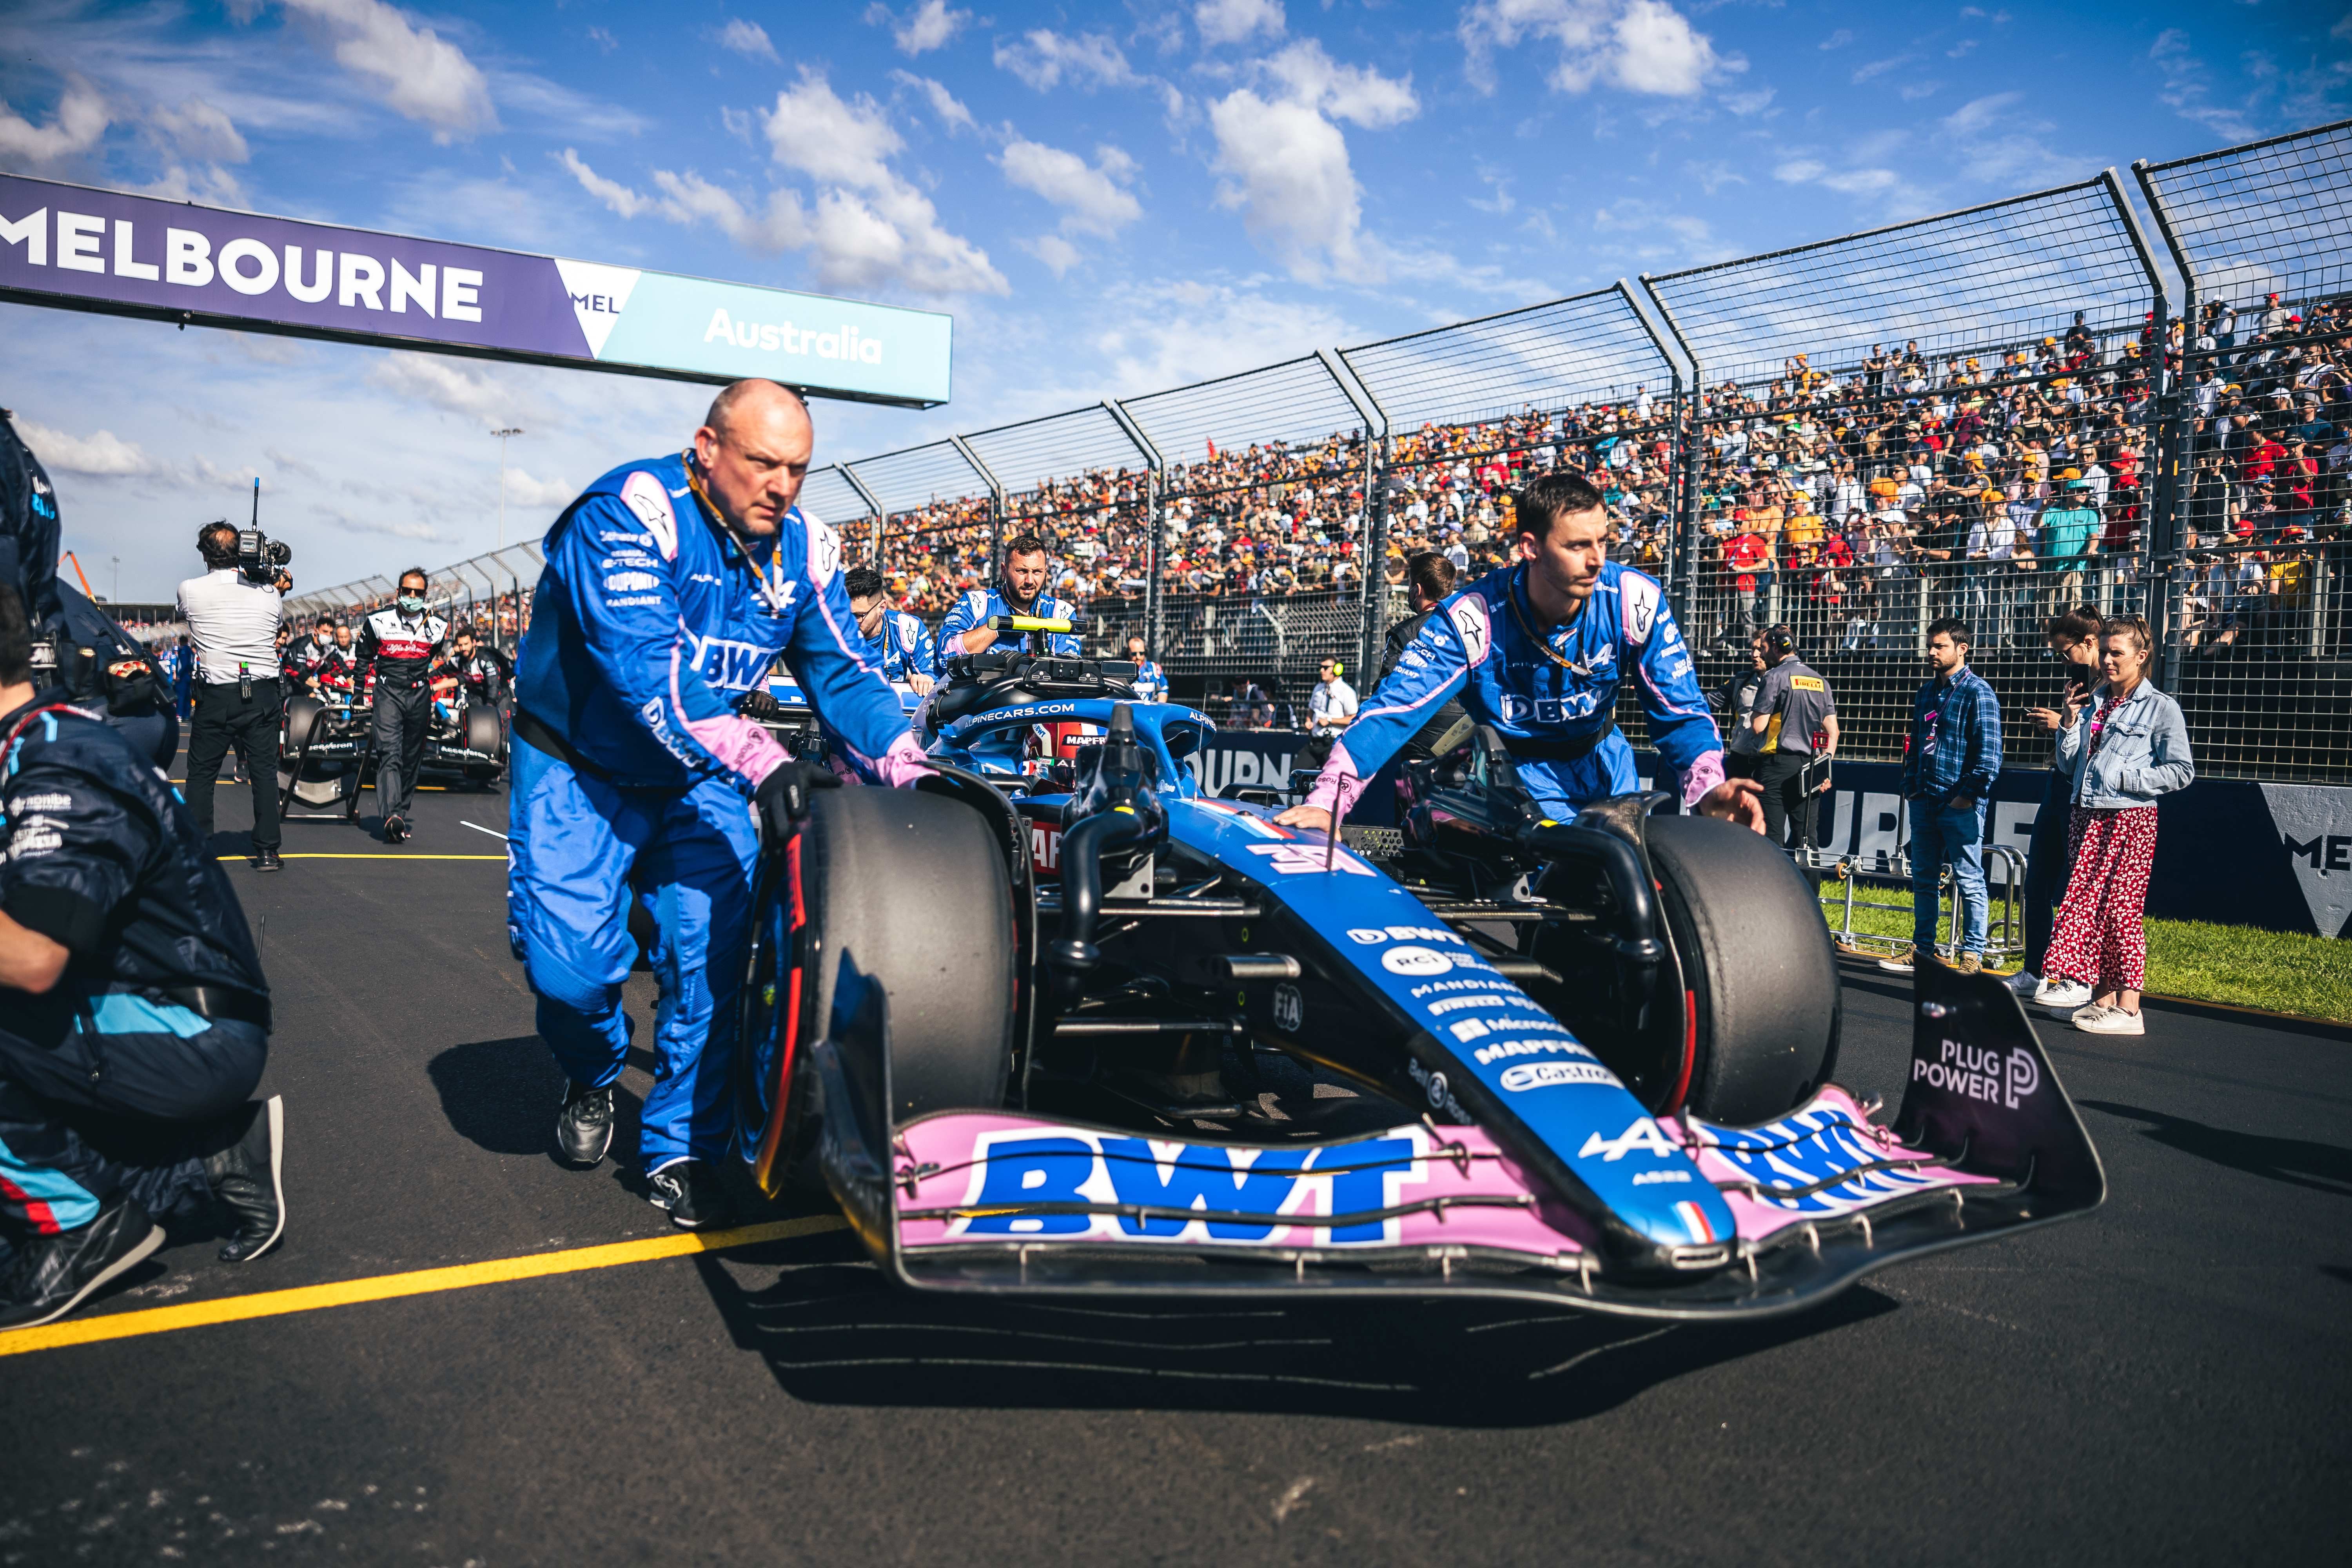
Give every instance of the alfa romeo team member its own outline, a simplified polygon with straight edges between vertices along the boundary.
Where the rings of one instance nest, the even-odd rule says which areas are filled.
[[[1678,773],[1684,805],[1763,831],[1756,783],[1725,778],[1722,742],[1696,679],[1689,652],[1654,578],[1606,558],[1608,526],[1602,497],[1582,476],[1563,471],[1536,479],[1516,497],[1518,563],[1495,572],[1444,601],[1333,748],[1305,803],[1279,815],[1276,823],[1325,830],[1361,793],[1370,776],[1456,694],[1470,716],[1501,732],[1538,808],[1564,821],[1591,802],[1639,788],[1631,747],[1616,729],[1613,715],[1621,681],[1631,667],[1659,754]]]
[[[400,576],[396,604],[365,616],[355,637],[354,668],[361,674],[373,673],[371,747],[377,759],[376,787],[385,842],[398,845],[408,836],[407,816],[411,809],[432,702],[431,676],[447,651],[448,623],[426,613],[425,596],[430,583],[422,568],[412,568]]]
[[[274,1246],[283,1232],[281,1102],[248,1100],[268,1056],[268,992],[234,889],[165,775],[100,717],[68,705],[65,689],[35,689],[27,616],[14,587],[0,584],[0,1258],[14,1254],[0,1290],[0,1329],[31,1326],[63,1315],[164,1243],[157,1218],[211,1195],[220,1200],[236,1229],[222,1260],[249,1262]]]
[[[935,670],[943,674],[945,661],[956,656],[981,653],[997,642],[1001,634],[979,627],[979,623],[992,616],[1017,616],[1048,619],[1067,618],[1079,614],[1077,606],[1045,593],[1051,571],[1045,543],[1034,533],[1023,532],[1008,543],[1003,578],[995,588],[972,590],[961,595],[941,624],[937,643]],[[1080,656],[1080,637],[1075,633],[1015,633],[1008,635],[1032,650],[1066,658]]]
[[[863,566],[845,573],[845,587],[866,658],[880,668],[887,679],[907,681],[919,696],[928,696],[935,684],[930,672],[936,664],[936,653],[929,631],[919,617],[893,606],[880,572]]]
[[[834,531],[794,510],[813,451],[814,431],[801,398],[772,382],[746,379],[720,392],[686,452],[623,465],[590,485],[548,531],[531,623],[519,658],[510,793],[509,930],[537,999],[537,1027],[570,1080],[555,1131],[561,1154],[583,1168],[600,1163],[613,1138],[612,1087],[622,1072],[630,1034],[621,994],[637,948],[627,929],[625,900],[635,899],[659,929],[653,960],[661,992],[654,1089],[643,1107],[640,1152],[652,1201],[687,1229],[724,1224],[728,1203],[713,1165],[727,1140],[729,1073],[755,859],[761,831],[788,832],[811,787],[838,780],[787,757],[767,730],[738,710],[781,655],[806,693],[835,754],[870,781],[908,784],[925,770],[896,692],[862,654]]]

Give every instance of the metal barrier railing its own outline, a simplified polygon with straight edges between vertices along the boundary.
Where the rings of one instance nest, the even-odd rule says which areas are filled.
[[[1854,912],[1862,909],[1914,917],[1916,905],[1857,899],[1856,892],[1864,882],[1911,887],[1912,866],[1906,854],[1865,857],[1807,847],[1788,851],[1799,868],[1821,874],[1841,885],[1843,924],[1832,931],[1833,939],[1842,949],[1863,955],[1888,956],[1914,946],[1912,935],[1865,932],[1855,930]],[[2019,906],[2025,873],[2025,857],[2009,845],[1987,845],[1988,937],[1984,956],[1987,968],[2008,968],[2011,960],[2021,960],[2027,947]],[[1959,937],[1958,888],[1953,868],[1948,863],[1940,867],[1937,889],[1938,930],[1950,931],[1949,939],[1937,943],[1939,954],[1958,954]],[[1997,905],[1991,901],[1992,864],[2000,866],[2002,894]]]

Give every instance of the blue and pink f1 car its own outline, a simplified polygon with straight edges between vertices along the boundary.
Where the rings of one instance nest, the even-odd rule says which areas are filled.
[[[1188,708],[1132,702],[1114,667],[992,651],[960,664],[921,718],[940,774],[914,791],[821,791],[807,827],[763,864],[736,1090],[741,1158],[772,1193],[799,1167],[819,1172],[876,1258],[906,1286],[967,1292],[1475,1293],[1658,1318],[1763,1315],[1804,1308],[1887,1263],[2089,1212],[2105,1194],[2100,1162],[2017,1002],[1998,982],[1923,963],[1916,982],[1913,1069],[1891,1121],[1832,1082],[1840,1018],[1835,962],[1811,889],[1759,836],[1711,820],[1651,814],[1664,797],[1622,797],[1562,826],[1536,816],[1491,732],[1407,769],[1396,826],[1330,839],[1276,825],[1267,798],[1205,799],[1182,762],[1213,728]],[[1107,739],[1045,779],[983,773],[1003,731],[1072,722],[1104,726]]]

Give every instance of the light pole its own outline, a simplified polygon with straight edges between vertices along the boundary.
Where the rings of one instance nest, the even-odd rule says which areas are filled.
[[[121,560],[119,554],[110,558],[113,570],[113,595],[110,604],[119,616],[120,596],[120,573]]]
[[[507,442],[509,437],[526,434],[520,427],[496,428],[489,433],[500,440],[499,546],[503,548],[503,531],[506,492],[506,465]]]

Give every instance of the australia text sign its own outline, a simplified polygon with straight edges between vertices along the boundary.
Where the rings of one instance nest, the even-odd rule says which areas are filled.
[[[0,297],[71,308],[709,382],[762,375],[825,395],[924,407],[949,399],[951,317],[672,274],[402,237],[0,174]]]

